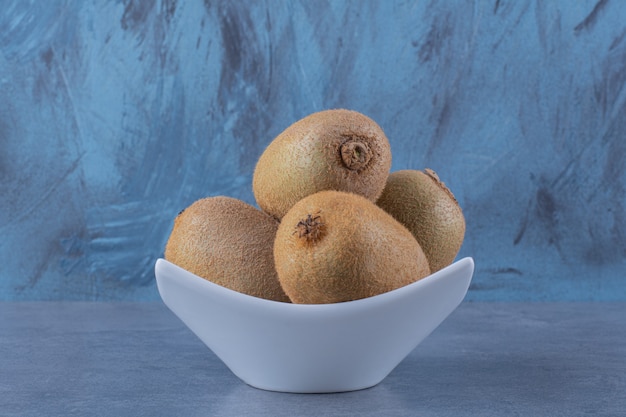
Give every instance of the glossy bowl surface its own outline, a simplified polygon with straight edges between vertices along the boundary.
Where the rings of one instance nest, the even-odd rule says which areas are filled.
[[[368,388],[379,383],[462,302],[470,284],[474,269],[474,260],[468,256],[421,280],[401,288],[372,297],[343,303],[316,305],[299,305],[266,300],[239,293],[207,281],[163,259],[156,260],[155,273],[159,292],[164,303],[210,349],[219,357],[234,374],[244,382],[257,388],[274,391],[304,393],[343,392]]]

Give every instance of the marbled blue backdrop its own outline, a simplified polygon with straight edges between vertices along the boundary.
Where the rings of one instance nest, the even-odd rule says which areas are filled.
[[[440,1],[212,1],[206,0],[46,1],[4,0],[0,20],[0,300],[157,300],[153,266],[163,249],[177,211],[199,198],[211,195],[229,195],[253,203],[251,180],[256,159],[273,137],[295,120],[321,109],[343,107],[361,111],[380,123],[391,141],[394,169],[433,167],[457,196],[467,217],[467,236],[460,256],[472,255],[477,265],[468,300],[626,300],[626,3],[617,0],[569,1],[512,0]]]

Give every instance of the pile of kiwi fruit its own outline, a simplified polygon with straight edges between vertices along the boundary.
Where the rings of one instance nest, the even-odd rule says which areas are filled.
[[[366,115],[353,110],[331,109],[314,113],[294,123],[272,140],[260,156],[253,172],[252,189],[258,208],[229,196],[211,196],[196,201],[177,215],[164,252],[165,259],[207,280],[245,294],[274,301],[303,304],[320,304],[344,302],[370,297],[396,289],[421,279],[451,264],[460,250],[465,234],[465,220],[461,209],[453,194],[432,169],[416,170],[410,169],[391,172],[391,151],[388,139],[379,125]]]

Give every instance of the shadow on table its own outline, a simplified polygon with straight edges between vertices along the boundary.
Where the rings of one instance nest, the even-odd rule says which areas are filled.
[[[300,416],[334,416],[477,415],[503,415],[554,412],[558,415],[610,412],[613,407],[620,407],[625,405],[607,405],[607,399],[617,397],[620,383],[612,376],[594,374],[575,358],[560,355],[556,352],[550,355],[516,354],[504,353],[447,357],[423,357],[413,354],[397,367],[385,380],[375,387],[359,391],[331,394],[293,394],[264,391],[248,386],[242,382],[232,385],[230,390],[213,405],[217,415],[247,416],[253,411],[255,415],[291,416],[295,413]],[[584,402],[580,397],[581,392],[588,392]]]

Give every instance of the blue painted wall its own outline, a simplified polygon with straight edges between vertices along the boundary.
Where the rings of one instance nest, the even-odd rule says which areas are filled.
[[[626,300],[626,4],[616,0],[584,1],[314,1],[40,1],[4,0],[0,25],[0,299],[158,300],[153,273],[154,260],[161,255],[176,212],[197,199],[210,195],[230,195],[254,204],[250,183],[255,161],[272,138],[293,121],[324,108],[343,107],[361,111],[376,120],[388,134],[394,155],[393,169],[432,167],[458,196],[469,224],[461,256],[472,255],[478,265],[468,300]]]

